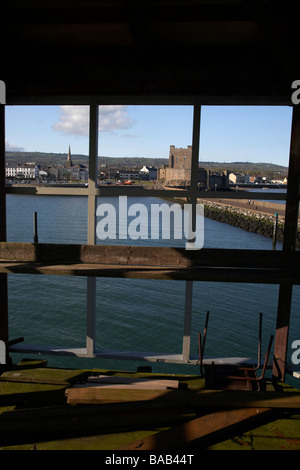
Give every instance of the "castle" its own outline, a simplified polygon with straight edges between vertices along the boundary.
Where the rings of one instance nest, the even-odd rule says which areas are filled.
[[[164,165],[159,172],[159,179],[167,186],[185,187],[190,186],[191,178],[192,152],[192,146],[190,145],[186,148],[177,148],[171,144],[169,154],[169,165]],[[229,180],[228,176],[228,172],[214,173],[204,168],[198,167],[198,189],[215,189],[216,184],[218,188],[224,188],[228,187]]]

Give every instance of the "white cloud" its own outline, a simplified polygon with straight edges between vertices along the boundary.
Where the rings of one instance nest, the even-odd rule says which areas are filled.
[[[52,129],[65,135],[77,135],[88,136],[89,110],[88,106],[70,106],[60,106],[60,116],[58,121],[52,125]],[[100,106],[99,121],[99,130],[103,132],[113,132],[117,130],[127,129],[133,126],[134,123],[128,114],[126,106],[118,105],[109,105],[107,106]]]
[[[99,130],[106,132],[112,132],[116,130],[129,129],[134,125],[134,121],[130,117],[127,111],[127,107],[120,105],[110,105],[106,106],[100,106],[99,121]]]
[[[53,124],[52,128],[56,131],[66,135],[79,135],[88,136],[88,120],[89,122],[88,113],[88,106],[60,106],[59,108],[60,114],[59,121]]]
[[[15,152],[20,152],[24,151],[24,148],[13,144],[10,144],[8,140],[6,138],[5,141],[5,147],[6,151]]]

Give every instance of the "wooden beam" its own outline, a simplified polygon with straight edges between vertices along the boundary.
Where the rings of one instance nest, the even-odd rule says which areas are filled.
[[[215,21],[219,22],[228,21],[240,21],[242,22],[251,20],[251,16],[243,5],[234,4],[224,5],[181,5],[173,4],[171,9],[166,5],[155,4],[154,6],[136,2],[125,2],[117,7],[108,5],[84,7],[79,6],[70,8],[66,7],[58,7],[53,6],[49,7],[8,7],[8,11],[12,14],[17,23],[41,25],[50,24],[55,25],[60,24],[65,26],[72,24],[104,24],[142,22],[164,22],[171,23],[176,22]],[[274,11],[270,9],[270,14]]]
[[[69,406],[54,403],[48,407],[44,406],[34,407],[30,409],[12,410],[8,413],[0,413],[0,424],[1,447],[29,443],[36,443],[44,441],[58,441],[62,442],[66,439],[75,438],[77,443],[73,448],[77,448],[79,437],[86,441],[90,435],[97,436],[97,441],[102,442],[106,435],[131,431],[133,433],[137,430],[149,429],[149,425],[155,429],[162,427],[176,425],[196,416],[194,411],[183,407],[177,408],[161,407],[157,409],[144,406],[113,405],[91,406]],[[27,399],[31,403],[30,398],[36,395],[40,396],[39,387],[33,384],[25,384],[36,388]],[[140,431],[132,435],[137,437],[141,436]],[[17,404],[23,395],[19,393]],[[25,385],[19,383],[18,387]],[[42,393],[47,395],[47,391]]]
[[[295,256],[296,252],[296,243],[298,227],[299,205],[300,166],[300,108],[294,105],[291,136],[288,182],[286,204],[285,225],[283,245],[283,252],[284,256]],[[285,380],[289,331],[290,317],[292,298],[292,283],[283,285],[280,285],[277,314],[277,319],[274,352],[274,357],[273,376],[275,380],[281,381]]]
[[[244,408],[267,408],[300,409],[300,395],[299,391],[292,392],[260,391],[222,390],[162,390],[140,389],[109,389],[99,387],[96,392],[94,387],[86,387],[81,393],[80,403],[93,404],[142,402],[147,403],[149,407],[156,407],[168,402],[168,406],[177,406],[181,405],[188,406],[215,408],[219,409],[224,407],[233,409]],[[75,388],[69,388],[67,393],[71,393]]]
[[[187,281],[224,282],[246,283],[269,284],[300,284],[300,270],[259,269],[229,268],[199,267],[192,268],[181,267],[159,268],[137,265],[124,266],[97,264],[71,264],[57,265],[33,263],[18,263],[0,263],[0,273],[29,274],[59,275],[66,276],[109,277],[120,278],[153,279]]]
[[[287,252],[294,252],[296,247],[296,243],[298,227],[299,207],[299,195],[300,173],[300,109],[298,106],[294,106],[293,112],[291,136],[290,151],[290,155],[286,201],[285,227],[283,245],[283,250]]]
[[[230,410],[213,412],[173,427],[167,430],[153,434],[140,440],[129,443],[118,450],[148,450],[183,449],[189,444],[197,441],[197,448],[201,449],[201,444],[209,438],[218,436],[230,431],[241,432],[241,429],[245,424],[254,423],[260,418],[265,415],[269,416],[271,410],[267,408],[251,409],[246,408],[239,410],[234,409]]]
[[[100,264],[106,265],[131,266],[176,267],[180,268],[189,267],[211,267],[271,269],[283,269],[288,271],[299,268],[300,262],[300,252],[288,252],[268,250],[224,249],[204,248],[200,250],[187,250],[183,248],[140,246],[105,245],[45,244],[6,242],[0,242],[0,263],[39,263],[52,265],[85,263],[93,265]]]
[[[16,273],[108,277],[120,277],[148,279],[158,279],[223,282],[233,282],[285,284],[300,284],[300,252],[287,253],[282,251],[246,250],[230,250],[212,249],[192,250],[158,247],[83,245],[68,245],[17,243],[0,243],[0,273]]]
[[[174,389],[178,389],[180,385],[179,380],[169,379],[163,378],[163,379],[155,377],[129,377],[117,376],[103,375],[101,374],[97,376],[89,376],[87,379],[87,383],[97,385],[97,384],[114,385],[136,385],[140,387],[147,388],[148,386],[157,385],[160,387],[164,387],[164,389],[170,388]]]

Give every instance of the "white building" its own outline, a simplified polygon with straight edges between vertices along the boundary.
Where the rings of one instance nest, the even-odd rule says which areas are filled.
[[[39,177],[39,168],[37,164],[29,163],[22,165],[18,165],[6,166],[6,177],[9,178],[21,178],[28,179],[26,178],[34,179]]]
[[[43,170],[39,170],[39,178],[44,179],[48,177],[48,175],[47,171]]]
[[[152,166],[143,166],[141,170],[140,171],[140,175],[142,179],[149,180],[156,180],[157,178],[157,168],[156,168]]]

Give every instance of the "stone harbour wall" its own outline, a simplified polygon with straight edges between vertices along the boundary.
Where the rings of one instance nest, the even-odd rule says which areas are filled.
[[[274,225],[274,216],[268,215],[261,213],[234,207],[227,205],[221,205],[213,202],[201,201],[204,205],[204,216],[220,222],[225,223],[241,228],[250,232],[256,233],[271,238],[273,237]],[[278,217],[277,234],[276,240],[282,241],[284,228],[284,217]],[[297,243],[297,247],[300,247],[300,233],[298,230]]]

